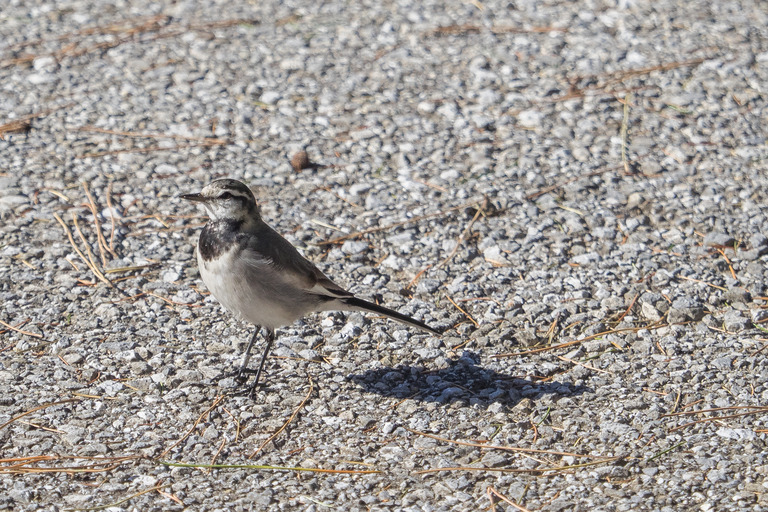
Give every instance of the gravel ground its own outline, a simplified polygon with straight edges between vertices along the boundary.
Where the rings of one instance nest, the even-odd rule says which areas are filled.
[[[241,0],[186,2],[8,0],[0,11],[0,123],[17,122],[0,143],[0,321],[0,377],[1,510],[85,510],[112,504],[111,510],[514,510],[511,501],[531,510],[768,510],[768,348],[761,322],[768,321],[767,161],[768,13],[760,2],[532,2],[247,2]],[[447,330],[439,339],[369,315],[332,313],[312,316],[281,330],[264,386],[254,400],[234,394],[233,372],[252,328],[226,314],[201,285],[193,248],[205,217],[177,196],[224,176],[242,179],[254,189],[266,219],[342,286]],[[321,168],[294,170],[289,159],[303,148]],[[337,473],[234,467],[240,464],[323,469]],[[231,466],[212,470],[171,464]]]

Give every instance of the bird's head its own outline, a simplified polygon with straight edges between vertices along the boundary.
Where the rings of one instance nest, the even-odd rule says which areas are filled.
[[[181,195],[182,199],[201,203],[205,208],[209,216],[213,220],[229,219],[234,220],[243,220],[257,216],[259,211],[255,197],[249,188],[242,182],[232,179],[219,179],[210,183],[203,188],[200,193]]]

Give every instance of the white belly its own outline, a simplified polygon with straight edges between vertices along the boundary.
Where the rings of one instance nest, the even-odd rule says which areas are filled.
[[[246,263],[241,259],[236,257],[239,253],[234,249],[209,262],[203,260],[198,250],[198,265],[203,282],[216,299],[228,310],[244,320],[253,324],[273,329],[292,323],[310,309],[295,289],[287,289],[279,275],[267,260],[250,260]]]

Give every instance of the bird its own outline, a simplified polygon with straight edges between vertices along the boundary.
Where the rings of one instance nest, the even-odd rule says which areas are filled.
[[[357,297],[331,280],[289,242],[263,220],[259,205],[249,187],[236,179],[217,179],[204,186],[200,192],[181,195],[182,199],[202,204],[209,218],[202,230],[197,243],[197,261],[201,278],[212,295],[228,310],[236,316],[254,325],[256,329],[245,350],[240,367],[234,375],[238,383],[244,386],[250,374],[256,374],[248,392],[253,396],[259,383],[267,358],[276,338],[276,329],[290,324],[309,313],[323,311],[359,311],[379,314],[433,335],[440,335],[440,331],[416,319]],[[265,345],[257,370],[249,369],[250,353],[261,329],[265,329]]]

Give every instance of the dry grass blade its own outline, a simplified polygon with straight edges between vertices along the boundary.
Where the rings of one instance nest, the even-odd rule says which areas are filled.
[[[76,216],[73,211],[71,214],[75,229],[84,245],[88,259],[84,260],[91,270],[99,279],[107,284],[111,287],[115,287],[104,275],[99,269],[95,261],[89,244],[85,236],[81,230]]]
[[[768,407],[764,406],[732,406],[728,407],[722,407],[689,411],[685,411],[666,414],[661,417],[669,417],[702,414],[712,412],[718,412],[728,410],[732,410],[753,409],[759,412],[763,410],[768,410]]]
[[[0,125],[0,140],[5,140],[4,136],[7,134],[28,133],[31,129],[31,121],[27,119],[19,119]]]
[[[168,19],[166,15],[157,15],[153,16],[142,16],[103,26],[90,27],[60,35],[53,38],[44,39],[28,40],[12,45],[8,49],[12,51],[18,50],[27,47],[40,45],[47,42],[63,41],[69,39],[76,38],[81,39],[85,36],[100,34],[100,35],[118,33],[137,27],[145,26],[145,25]]]
[[[99,250],[102,261],[102,267],[106,267],[107,263],[106,252],[110,252],[111,256],[117,259],[117,256],[110,248],[107,244],[102,232],[99,217],[100,215],[94,199],[88,188],[87,183],[83,182],[82,183],[83,188],[89,201],[89,207],[93,215]]]
[[[110,232],[109,249],[112,255],[116,255],[114,248],[115,224],[116,226],[115,217],[115,211],[111,199],[113,182],[110,181],[107,188],[107,194],[106,198],[107,206],[109,210],[110,214],[110,224],[111,222]]]
[[[0,468],[0,473],[13,474],[29,474],[52,473],[65,473],[69,474],[80,473],[99,473],[111,471],[120,467],[120,464],[114,464],[104,467],[99,465],[85,466],[72,466],[45,468],[26,468],[12,469]]]
[[[116,37],[108,41],[102,41],[86,47],[83,38],[66,45],[51,53],[43,55],[28,54],[0,62],[0,68],[29,63],[42,56],[49,56],[59,60],[68,57],[76,57],[102,50],[106,50],[134,40],[136,36],[144,32],[157,31],[162,28],[168,18],[163,15],[158,15],[137,26],[111,25],[106,28],[95,27],[90,33],[74,33],[78,35],[88,35],[93,34],[112,35]]]
[[[450,25],[437,27],[424,33],[425,36],[467,35],[468,34],[480,33],[486,27],[470,24],[465,24],[461,25]],[[566,29],[551,26],[533,27],[526,28],[502,25],[495,25],[486,29],[490,32],[497,35],[506,34],[540,33],[557,32],[566,32]]]
[[[313,390],[313,382],[310,376],[309,378],[309,390],[307,394],[300,404],[298,405],[289,418],[280,428],[260,445],[249,457],[250,460],[258,453],[270,442],[276,438],[281,432],[285,430],[290,423],[291,423],[298,413],[304,406],[310,398],[312,394]]]
[[[104,271],[104,274],[121,273],[143,270],[156,268],[162,265],[159,263],[149,263],[151,264],[140,265],[121,267],[111,268]]]
[[[64,456],[53,455],[49,456],[35,456],[19,458],[4,459],[0,460],[0,464],[9,463],[14,463],[9,466],[0,466],[0,473],[13,474],[65,473],[98,473],[110,471],[119,467],[125,462],[137,460],[139,456],[94,457],[82,456]],[[90,464],[75,466],[64,466],[42,467],[38,466],[30,467],[30,464],[35,464],[62,460],[81,460],[90,461]]]
[[[631,301],[629,305],[616,321],[617,325],[621,323],[625,317],[629,314],[637,300],[640,294],[638,292]]]
[[[27,331],[20,329],[1,320],[0,321],[0,325],[4,326],[10,330],[26,335],[38,338],[43,338],[43,335],[36,333]],[[27,322],[23,322],[22,325]]]
[[[667,71],[681,67],[694,66],[702,63],[709,58],[699,58],[683,61],[677,61],[665,64],[629,70],[622,70],[611,73],[596,75],[592,75],[579,77],[572,81],[573,85],[567,93],[559,97],[546,100],[552,102],[558,102],[583,97],[589,92],[608,94],[612,92],[617,93],[622,91],[610,91],[609,86],[621,83],[625,80],[632,77],[646,75],[656,71]],[[583,82],[591,84],[596,84],[581,88],[575,85],[576,82]],[[635,91],[649,88],[650,87],[635,87],[626,92]]]
[[[490,486],[487,487],[487,492],[490,502],[492,510],[495,511],[495,505],[494,501],[493,496],[495,496],[502,500],[521,512],[531,512],[530,510],[512,501],[508,498],[504,496]]]
[[[226,437],[224,438],[223,438],[221,443],[218,449],[214,455],[211,460],[210,465],[215,465],[217,459],[224,447],[227,441]],[[208,470],[208,474],[212,473],[212,468]]]
[[[80,398],[73,398],[60,401],[45,404],[41,405],[14,417],[9,420],[5,423],[0,426],[0,430],[19,419],[35,412],[39,410],[51,407],[68,403],[80,401]]]
[[[72,247],[82,260],[97,277],[111,287],[115,286],[96,268],[92,266],[88,259],[78,247],[75,242],[70,229],[57,213],[53,213],[54,217],[63,228],[67,236]]]
[[[703,284],[710,287],[723,291],[727,291],[727,288],[725,287],[720,286],[712,284],[702,280],[681,275],[677,275],[678,278]]]
[[[720,416],[705,418],[680,425],[676,427],[670,429],[669,432],[673,432],[679,430],[698,424],[729,419],[757,414],[762,413],[768,412],[768,407],[761,407],[754,410],[742,413]]]
[[[614,171],[618,169],[618,167],[612,167],[595,171],[569,179],[557,184],[551,185],[526,195],[526,199],[534,199],[542,195],[564,187],[574,182],[587,178]]]
[[[75,158],[81,159],[86,158],[95,158],[118,154],[133,153],[146,153],[158,151],[181,151],[179,150],[195,147],[203,147],[229,144],[232,142],[220,142],[215,141],[211,142],[202,142],[198,143],[182,144],[174,146],[153,146],[142,148],[130,148],[114,150],[98,151],[75,156]]]
[[[211,411],[215,409],[218,405],[225,397],[224,395],[219,395],[214,401],[214,403],[199,416],[193,425],[181,438],[168,448],[160,454],[160,458],[164,457],[168,452],[180,444],[192,434],[199,424]]]
[[[1,125],[0,126],[0,140],[4,140],[4,134],[22,133],[26,133],[30,131],[31,127],[31,122],[32,120],[43,116],[55,111],[72,106],[75,102],[71,102],[64,105],[30,114]]]
[[[135,138],[164,139],[169,139],[187,141],[202,142],[213,145],[216,144],[222,145],[231,144],[235,141],[224,139],[208,137],[202,137],[175,135],[171,135],[159,133],[147,133],[106,129],[90,126],[83,126],[78,128],[79,131],[98,133]]]
[[[629,328],[616,329],[599,332],[599,333],[575,340],[558,344],[520,352],[499,354],[491,356],[495,358],[510,357],[533,354],[567,347],[607,335],[625,332],[636,332],[640,330],[650,330],[657,329],[668,326],[668,324],[657,324],[655,325]]]
[[[561,356],[555,356],[561,360],[582,367],[589,370],[611,375],[613,375],[611,372],[587,365],[581,362]]]
[[[170,487],[170,484],[162,484],[136,493],[120,501],[100,506],[88,508],[68,509],[64,510],[73,510],[88,511],[103,510],[111,508],[115,508],[119,507],[123,504],[137,497],[154,491],[158,491],[166,487]]]
[[[605,459],[614,459],[615,457],[594,456],[568,452],[561,452],[545,450],[526,448],[495,445],[490,445],[482,443],[465,441],[458,441],[445,438],[423,432],[410,429],[405,429],[414,434],[434,439],[440,441],[458,445],[475,447],[483,449],[499,450],[525,453],[542,454],[560,456],[568,456],[582,458]]]
[[[694,66],[698,65],[709,59],[703,57],[682,61],[678,61],[641,68],[619,71],[607,75],[608,83],[612,83],[619,82],[631,77],[646,75],[656,71],[667,71],[681,67]]]
[[[161,460],[156,460],[157,463],[163,465],[171,467],[200,468],[198,469],[248,469],[290,471],[338,474],[378,474],[382,472],[378,470],[339,470],[319,468],[290,467],[284,466],[259,465],[243,464],[226,464],[218,465],[185,463],[177,463]]]
[[[452,212],[478,204],[477,200],[436,212],[419,216],[403,221],[359,231],[338,237],[327,241],[319,242],[315,245],[320,246],[337,244],[350,239],[356,239],[368,234],[384,231],[394,228],[422,221],[428,219],[447,215]]]

